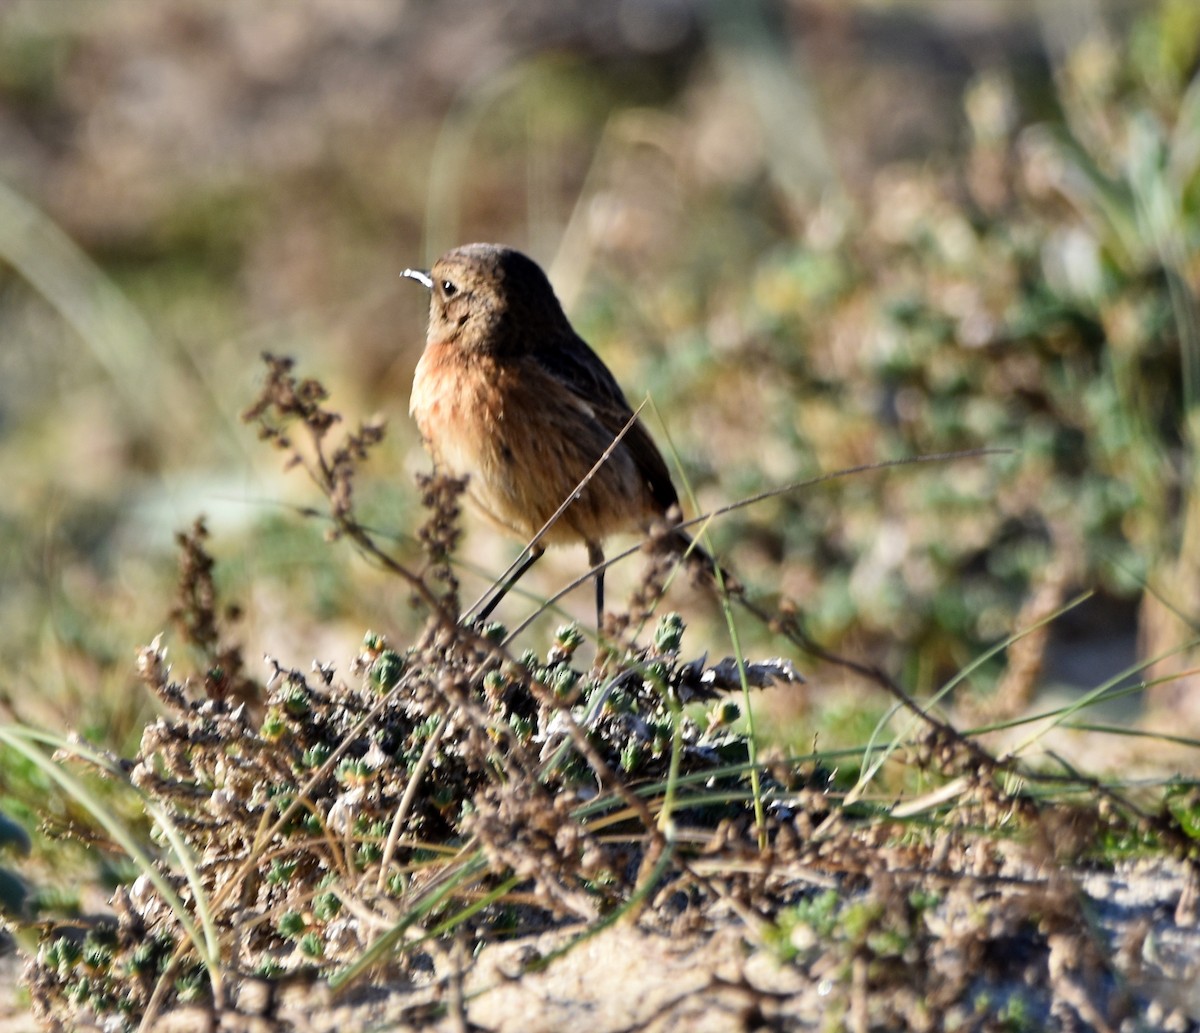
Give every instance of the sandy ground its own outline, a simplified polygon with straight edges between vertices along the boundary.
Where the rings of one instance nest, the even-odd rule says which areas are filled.
[[[21,961],[17,956],[10,954],[0,959],[0,1033],[33,1033],[40,1028],[29,1012],[18,984]]]
[[[561,1030],[721,1033],[761,1029],[820,1030],[834,1027],[852,1030],[1011,1028],[984,1025],[990,1011],[1002,1016],[1016,995],[1022,1000],[1023,1029],[1116,1031],[1150,1029],[1185,1032],[1200,1029],[1200,932],[1195,926],[1194,901],[1181,870],[1161,862],[1138,862],[1109,873],[1042,873],[1034,871],[990,885],[968,881],[945,895],[929,924],[941,933],[922,945],[922,956],[913,958],[908,1018],[897,1021],[897,1001],[906,989],[875,990],[870,966],[810,949],[801,963],[781,962],[777,954],[756,944],[756,937],[740,918],[714,915],[703,933],[675,933],[619,922],[580,942],[540,971],[530,969],[581,933],[572,927],[485,948],[473,960],[451,948],[436,954],[427,984],[364,982],[339,997],[320,984],[297,979],[273,984],[249,979],[233,993],[234,1006],[218,1017],[207,1008],[184,1009],[160,1018],[155,1030],[200,1033],[205,1030],[324,1033],[371,1029],[543,1033]],[[1035,906],[1033,920],[1044,937],[1000,937],[1001,915],[1043,897],[1052,881],[1078,894],[1080,923],[1075,929],[1058,925]],[[972,939],[989,961],[970,973],[957,1000],[919,999],[943,974],[947,979]],[[0,1033],[25,1033],[39,1028],[17,1002],[14,959],[3,959]]]

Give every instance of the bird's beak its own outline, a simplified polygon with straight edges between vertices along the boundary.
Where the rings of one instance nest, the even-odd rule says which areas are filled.
[[[433,282],[428,272],[416,269],[407,268],[402,271],[401,276],[405,278],[413,279],[421,284],[427,289],[431,290],[433,286]]]

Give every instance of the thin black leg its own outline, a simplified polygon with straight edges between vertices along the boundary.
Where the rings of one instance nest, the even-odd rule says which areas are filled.
[[[477,623],[485,621],[508,592],[544,553],[544,549],[540,547],[535,547],[508,579],[504,582],[483,607],[475,619]]]
[[[596,626],[598,631],[603,631],[604,597],[604,579],[605,575],[604,560],[604,555],[600,545],[594,542],[589,542],[587,546],[588,550],[588,562],[591,567],[596,568],[595,581],[596,615]]]

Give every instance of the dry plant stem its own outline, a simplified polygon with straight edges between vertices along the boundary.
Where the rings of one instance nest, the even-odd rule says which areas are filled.
[[[760,849],[765,849],[767,845],[767,832],[758,761],[758,747],[753,707],[751,701],[744,654],[741,646],[731,602],[732,587],[727,585],[724,574],[718,566],[714,571],[722,609],[729,630],[736,659],[739,679],[741,683],[748,731],[747,746],[753,802]],[[740,596],[744,596],[744,590],[738,584],[735,588]]]
[[[396,850],[401,830],[414,802],[417,790],[430,763],[447,725],[447,717],[444,712],[439,718],[436,728],[429,737],[414,769],[396,811],[382,857],[376,887],[377,892],[382,893],[385,887],[388,872]]]
[[[138,1027],[139,1033],[149,1033],[153,1028],[168,991],[173,984],[173,979],[180,961],[186,952],[186,946],[182,943],[176,948],[156,983],[142,1019]],[[218,991],[214,988],[214,1003],[218,1003],[216,999]]]
[[[451,969],[447,977],[446,983],[449,999],[447,1003],[447,1015],[454,1033],[470,1033],[473,1027],[468,1022],[465,1005],[464,990],[464,980],[468,956],[460,933],[456,937],[450,956]]]
[[[640,819],[652,841],[660,846],[665,845],[665,839],[647,803],[630,788],[623,779],[618,777],[592,743],[568,709],[558,701],[550,689],[531,679],[529,685],[534,694],[553,705],[558,707],[572,741],[604,785],[612,788],[622,800]]]
[[[633,809],[652,836],[658,837],[655,819],[646,803],[619,780],[569,712],[546,686],[530,679],[529,686],[535,694],[559,709],[573,743],[585,757],[596,774],[605,784],[614,787],[625,803]],[[489,651],[477,671],[478,677],[495,662],[509,656],[505,649],[453,620],[434,598],[432,603],[436,608],[439,625]],[[346,524],[347,537],[384,563],[386,568],[407,577],[413,576],[377,547],[360,525],[341,518],[338,525]],[[505,641],[504,646],[512,639],[510,635]],[[417,579],[428,594],[428,589]]]
[[[766,490],[714,509],[691,519],[680,522],[673,529],[685,530],[701,524],[706,524],[716,518],[791,492],[863,473],[886,471],[898,467],[955,461],[960,459],[981,458],[986,456],[1011,454],[1013,450],[1005,448],[980,448],[958,451],[925,454],[911,457],[852,466]]]
[[[861,473],[887,470],[896,467],[996,455],[1011,454],[1011,449],[984,448],[926,455],[850,467],[767,490],[671,525],[667,531],[683,530],[705,526],[715,518],[747,508],[760,502],[806,488]],[[516,626],[502,642],[507,647],[534,622],[543,610],[554,604],[587,581],[595,571],[604,570],[641,551],[643,546],[639,543],[605,559],[602,564],[597,564],[548,598],[541,609]],[[750,610],[769,626],[776,622],[776,618]],[[741,593],[729,593],[745,599],[744,588]]]
[[[263,356],[270,369],[271,385],[263,394],[263,400],[246,412],[247,419],[257,419],[267,432],[262,416],[273,405],[286,415],[302,414],[316,457],[316,470],[290,444],[284,436],[273,435],[277,446],[289,450],[292,462],[301,464],[330,502],[331,516],[337,532],[351,540],[359,550],[385,570],[405,580],[431,609],[438,627],[473,644],[485,654],[476,676],[507,655],[501,647],[459,624],[425,582],[380,547],[353,515],[348,482],[340,480],[323,447],[324,437],[336,418],[311,401],[319,393],[312,385],[296,384],[290,377],[290,361]],[[587,758],[599,778],[616,787],[654,837],[658,835],[653,817],[645,803],[622,785],[565,708],[561,708],[573,742]],[[581,490],[636,420],[636,413],[577,489]],[[558,704],[551,691],[531,680],[530,688],[552,704]],[[572,501],[568,498],[540,534],[545,532]],[[323,777],[330,766],[328,760],[317,772]],[[285,814],[289,817],[299,802],[294,801]],[[275,824],[271,834],[284,824],[282,816]],[[279,397],[271,398],[271,387],[279,391]]]
[[[377,545],[369,533],[354,519],[347,488],[342,487],[323,447],[323,439],[331,423],[329,414],[320,413],[320,417],[305,422],[317,459],[316,471],[293,449],[291,453],[294,462],[301,463],[331,504],[331,516],[338,532],[351,540],[361,551],[387,571],[404,579],[430,607],[438,626],[473,643],[486,654],[477,672],[478,677],[494,662],[507,656],[503,648],[459,624],[421,578],[410,571]],[[644,801],[628,790],[612,771],[564,706],[560,708],[571,739],[604,783],[615,786],[627,805],[634,809],[652,836],[659,836],[653,816]],[[580,484],[575,493],[580,492],[636,420],[636,412],[609,448]],[[266,355],[273,379],[287,375],[290,365]],[[558,705],[551,691],[531,680],[529,687],[553,705]],[[572,501],[572,495],[534,539],[534,545]],[[248,411],[248,418],[260,418],[265,408],[257,406]],[[276,822],[276,827],[282,827],[283,818]],[[294,801],[287,814],[298,804]],[[318,771],[323,773],[329,761]]]
[[[405,580],[428,606],[441,627],[449,629],[456,626],[456,620],[443,606],[440,599],[431,591],[423,579],[398,562],[377,545],[362,525],[347,515],[334,513],[333,520],[338,532],[346,537],[368,557],[378,563],[381,568]],[[477,643],[487,641],[478,637],[474,637]]]
[[[868,963],[866,957],[860,955],[855,957],[852,963],[850,997],[850,1008],[849,1023],[853,1033],[869,1033],[868,988]]]
[[[836,654],[813,641],[791,616],[769,612],[749,598],[742,585],[728,593],[772,631],[779,633],[810,655],[853,672],[877,684],[930,726],[938,741],[960,748],[972,760],[972,782],[977,785],[1002,773],[1016,775],[1025,780],[1054,782],[1062,779],[1021,770],[1016,758],[997,758],[949,724],[930,715],[883,669]],[[674,529],[684,530],[773,497],[858,473],[885,470],[896,467],[1012,453],[1010,449],[985,448],[931,454],[852,467],[764,491],[675,525]],[[1191,840],[1170,818],[1148,814],[1093,777],[1080,777],[1088,788],[1134,816],[1138,827],[1161,835],[1176,855],[1200,874],[1200,860],[1191,857]],[[596,573],[642,549],[639,544],[603,561],[548,599],[545,605],[550,606]],[[1036,817],[1040,810],[1033,800],[994,789],[1027,817]],[[505,647],[529,626],[536,614],[514,629],[504,641]],[[573,740],[578,729],[571,721]]]
[[[630,417],[604,452],[580,481],[571,493],[525,546],[521,553],[501,576],[502,590],[490,599],[486,609],[481,615],[481,619],[489,614],[512,586],[542,554],[540,542],[568,508],[577,500],[598,471],[607,461],[629,431],[636,423],[645,404],[644,402]],[[607,566],[602,564],[595,564],[587,574],[597,576],[599,587],[603,582],[603,573]],[[485,593],[463,613],[464,620],[479,607],[489,593]],[[598,587],[598,592],[602,592],[602,588]],[[511,641],[512,635],[505,642]],[[523,558],[528,553],[528,559]]]
[[[398,917],[393,908],[387,906],[390,902],[385,899],[371,902],[381,910],[377,911],[372,910],[352,893],[336,887],[333,891],[343,907],[367,928],[376,933],[384,933],[396,924]],[[422,937],[426,934],[425,927],[418,923],[408,927]]]
[[[726,889],[703,874],[686,858],[680,857],[676,860],[680,870],[715,898],[720,900],[742,920],[760,946],[765,940],[765,934],[773,925],[757,913],[750,906],[739,900]],[[718,866],[718,870],[725,871],[728,862],[723,860]],[[761,866],[756,866],[756,871],[761,871]]]
[[[353,867],[353,850],[342,851],[342,845],[329,827],[322,821],[322,840],[331,852],[331,866],[349,875]],[[282,846],[279,851],[280,855],[284,855],[288,852]],[[315,810],[310,807],[310,814],[318,814]],[[301,801],[308,802],[305,797],[300,797]],[[270,859],[268,855],[263,859]]]
[[[1020,713],[1032,702],[1039,678],[1043,670],[1050,633],[1050,623],[1037,623],[1058,609],[1064,601],[1071,580],[1077,578],[1081,565],[1059,557],[1042,571],[1031,593],[1014,620],[1017,627],[1035,626],[1035,630],[1015,643],[1008,653],[1006,670],[984,712],[990,718],[1012,717]],[[1056,529],[1051,529],[1056,556],[1062,556],[1066,537]]]
[[[359,734],[380,714],[389,706],[399,693],[402,686],[397,685],[377,702],[347,733],[342,742],[316,770],[297,792],[296,796],[273,823],[260,829],[255,838],[255,844],[247,858],[220,890],[213,897],[211,906],[216,907],[226,899],[256,868],[263,852],[262,845],[280,832],[304,804],[305,800],[314,788],[329,775]]]
[[[584,755],[592,769],[605,785],[614,787],[625,803],[634,810],[651,836],[658,839],[659,835],[654,817],[645,801],[630,791],[612,770],[596,749],[565,706],[558,701],[551,690],[530,678],[528,685],[534,694],[560,710],[567,730],[574,745]],[[465,638],[488,652],[474,675],[479,677],[497,661],[509,657],[504,648],[479,635],[467,626],[459,625],[438,604],[437,611],[439,623],[453,634]],[[346,523],[346,536],[386,564],[387,568],[408,574],[378,547],[360,525],[341,517],[339,525]]]
[[[378,547],[353,514],[351,474],[355,463],[365,459],[368,449],[382,438],[379,428],[361,428],[358,434],[349,435],[346,445],[335,451],[333,461],[326,452],[325,439],[329,431],[340,419],[340,415],[323,408],[321,404],[327,396],[323,387],[313,380],[297,381],[292,375],[293,360],[264,353],[262,357],[268,368],[268,380],[255,403],[242,414],[243,421],[258,424],[260,436],[288,455],[288,466],[300,466],[330,503],[330,515],[337,533],[348,537],[387,571],[403,579],[429,607],[442,626],[452,627],[455,622],[423,579]],[[316,463],[303,455],[280,427],[299,420],[307,433]],[[278,419],[280,426],[271,423],[272,417]]]
[[[799,626],[793,617],[770,614],[741,593],[736,596],[741,604],[768,627],[816,658],[854,672],[880,686],[929,726],[936,740],[960,750],[970,760],[966,776],[970,784],[976,788],[990,782],[994,792],[1028,820],[1036,824],[1042,809],[1035,800],[1006,791],[996,783],[1000,774],[1014,775],[1027,782],[1059,783],[1062,777],[1023,770],[1016,757],[997,757],[949,724],[928,713],[888,674],[880,668],[859,662],[832,652],[814,642]],[[1123,812],[1131,816],[1133,826],[1142,832],[1150,832],[1160,837],[1166,847],[1189,868],[1195,878],[1200,878],[1200,858],[1194,857],[1194,842],[1168,813],[1150,814],[1096,778],[1071,770],[1071,780],[1113,805],[1118,814]],[[817,832],[825,831],[838,815],[835,811]]]

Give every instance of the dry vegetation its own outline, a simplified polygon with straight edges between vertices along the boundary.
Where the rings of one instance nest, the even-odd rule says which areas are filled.
[[[25,964],[23,991],[43,1026],[112,1029],[516,1029],[1188,1030],[1200,1028],[1195,668],[1200,287],[1200,7],[1171,0],[1072,19],[1002,3],[972,5],[979,23],[935,5],[729,4],[524,4],[507,16],[466,3],[61,3],[0,8],[0,336],[0,640],[4,658],[0,900]],[[701,515],[744,499],[704,526],[714,550],[748,587],[712,599],[648,541],[613,571],[627,598],[602,641],[571,618],[589,594],[542,602],[583,571],[572,553],[552,564],[500,610],[509,627],[459,623],[462,606],[511,556],[457,513],[461,484],[432,477],[402,413],[422,331],[421,299],[394,286],[397,271],[466,238],[507,240],[542,258],[574,319],[640,401]]]

